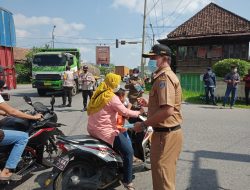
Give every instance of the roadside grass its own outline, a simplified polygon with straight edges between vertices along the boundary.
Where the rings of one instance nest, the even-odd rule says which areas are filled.
[[[183,101],[188,102],[186,103],[199,104],[205,104],[205,98],[204,94],[197,92],[190,91],[184,90],[183,89],[183,93],[182,95]],[[237,100],[235,106],[237,108],[250,109],[250,106],[246,106],[244,101],[240,100]],[[217,99],[217,104],[218,106],[222,106],[222,103],[223,99],[219,99],[218,101]]]

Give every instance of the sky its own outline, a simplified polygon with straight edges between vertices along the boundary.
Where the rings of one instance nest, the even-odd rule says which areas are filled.
[[[142,38],[144,0],[50,0],[0,0],[0,6],[8,10],[13,13],[16,31],[17,41],[17,47],[31,48],[32,47],[43,47],[46,43],[51,45],[52,37],[52,31],[54,24],[56,27],[54,32],[55,38],[55,48],[79,48],[81,52],[81,59],[86,62],[96,63],[95,47],[98,45],[108,45],[111,49],[111,63],[118,65],[125,65],[131,68],[139,66],[141,59],[141,43],[133,44],[119,45],[119,49],[115,47],[115,39],[124,40],[131,42],[141,42]],[[161,0],[147,0],[146,38],[145,51],[149,51],[152,44],[153,32],[155,35],[155,40],[165,38],[168,33],[187,20],[208,4],[213,2],[249,20],[250,20],[250,0]]]

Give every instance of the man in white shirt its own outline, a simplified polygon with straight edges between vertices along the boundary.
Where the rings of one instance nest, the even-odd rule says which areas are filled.
[[[8,180],[16,181],[21,179],[21,176],[11,172],[13,171],[11,170],[15,170],[28,141],[29,137],[27,133],[21,131],[9,130],[1,130],[0,128],[0,147],[14,144],[13,148],[10,154],[8,159],[5,164],[5,168],[1,171],[0,172],[0,180],[1,180],[10,181]],[[37,114],[33,116],[22,112],[14,108],[13,108],[6,103],[1,95],[0,96],[0,115],[5,116],[9,115],[15,117],[32,120],[39,120],[42,118],[42,114]],[[0,90],[1,92],[5,83],[4,81],[0,80]]]
[[[95,79],[92,73],[88,72],[88,67],[89,66],[85,65],[83,67],[83,73],[80,74],[80,78],[82,82],[82,89],[83,103],[83,107],[84,107],[82,111],[86,111],[87,109],[87,104],[88,96],[90,100],[93,94],[94,87],[95,81]]]
[[[72,90],[74,86],[75,83],[74,78],[74,73],[70,70],[70,66],[66,66],[66,71],[64,72],[63,79],[63,94],[62,99],[63,103],[62,106],[66,106],[66,100],[68,96],[68,102],[67,107],[71,107],[72,99]]]

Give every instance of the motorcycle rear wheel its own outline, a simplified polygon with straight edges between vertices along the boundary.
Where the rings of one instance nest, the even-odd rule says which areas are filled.
[[[82,187],[81,184],[78,184],[82,178],[90,178],[95,175],[96,175],[96,171],[94,167],[88,162],[84,161],[72,161],[65,169],[64,171],[59,174],[54,183],[54,190],[97,190],[97,188],[91,188]]]

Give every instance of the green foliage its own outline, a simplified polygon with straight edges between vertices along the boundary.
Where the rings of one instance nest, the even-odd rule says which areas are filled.
[[[219,61],[213,65],[213,69],[215,73],[218,77],[225,77],[225,75],[231,71],[231,66],[233,65],[237,66],[238,70],[238,74],[239,72],[240,76],[243,76],[248,73],[247,72],[250,67],[250,62],[244,61],[245,60],[235,59],[226,59]]]
[[[16,70],[17,74],[17,83],[30,83],[31,71],[32,70],[28,67],[30,67],[28,62],[24,63],[20,63],[15,65]]]
[[[114,72],[115,70],[115,66],[112,64],[110,64],[109,67],[101,66],[99,66],[100,72],[101,75],[105,75],[111,72]]]
[[[39,52],[40,50],[40,48],[33,47],[29,53],[27,53],[26,57],[27,61],[23,63],[19,63],[15,65],[17,76],[17,83],[29,83],[31,82],[32,68],[32,61],[34,54]]]

